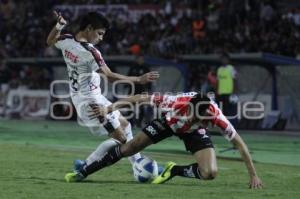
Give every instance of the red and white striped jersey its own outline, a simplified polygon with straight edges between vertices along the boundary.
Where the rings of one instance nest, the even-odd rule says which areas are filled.
[[[64,58],[64,60],[67,66],[68,74],[70,81],[70,91],[75,94],[79,92],[85,95],[90,93],[95,94],[101,93],[100,86],[100,76],[96,72],[101,66],[106,65],[104,61],[100,52],[91,44],[87,42],[81,42],[77,41],[73,35],[65,34],[60,36],[55,44],[56,47],[61,50]]]
[[[161,111],[170,127],[174,132],[179,134],[182,133],[188,133],[192,131],[189,131],[193,124],[188,118],[192,118],[187,114],[189,114],[189,109],[190,103],[189,103],[193,96],[197,94],[196,92],[188,92],[190,93],[185,93],[174,96],[172,95],[155,95],[155,94],[151,96],[151,104],[158,107]],[[197,123],[199,126],[199,132],[203,132],[207,128],[209,123],[213,126],[219,127],[221,133],[225,138],[229,140],[233,139],[237,132],[232,125],[228,120],[223,114],[216,103],[212,101],[210,101],[209,107],[207,111],[207,116],[205,117]]]

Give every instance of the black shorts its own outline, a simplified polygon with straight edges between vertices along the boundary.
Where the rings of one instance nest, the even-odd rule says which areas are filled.
[[[212,141],[211,141],[209,133],[208,134],[207,130],[205,134],[200,133],[199,129],[195,129],[197,130],[193,130],[191,133],[187,133],[179,135],[178,137],[183,140],[184,143],[187,151],[189,151],[193,154],[198,151],[208,148],[214,148]]]
[[[151,139],[154,144],[174,135],[180,138],[184,143],[187,151],[189,151],[194,154],[196,152],[202,150],[206,148],[213,148],[213,144],[208,133],[203,134],[198,130],[194,130],[190,133],[186,133],[182,134],[179,135],[174,133],[171,128],[167,125],[166,121],[157,119],[155,120],[154,120],[144,128],[143,127],[143,132]]]
[[[146,125],[147,126],[143,128],[143,132],[151,139],[154,144],[159,142],[164,139],[168,137],[170,137],[174,134],[172,130],[167,124],[165,120],[156,119],[152,121],[151,120],[150,124]]]

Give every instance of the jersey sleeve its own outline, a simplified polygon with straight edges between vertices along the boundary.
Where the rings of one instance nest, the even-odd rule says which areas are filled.
[[[160,95],[154,94],[151,96],[151,100],[150,102],[152,106],[160,107],[163,110],[171,109],[173,105],[176,100],[176,96],[168,95]]]
[[[237,75],[237,72],[235,68],[231,65],[231,74],[233,79],[235,79]]]
[[[176,110],[180,109],[185,106],[195,94],[195,93],[190,92],[192,93],[186,93],[175,95],[155,95],[155,94],[151,96],[151,100],[150,102],[152,106],[154,106],[159,107],[162,112],[167,112],[172,110]]]
[[[230,122],[224,115],[221,110],[216,106],[218,105],[210,105],[209,109],[208,113],[209,112],[212,117],[210,120],[210,121],[214,127],[215,126],[219,128],[221,134],[229,141],[230,141],[234,138],[237,133],[235,129]]]
[[[70,34],[63,34],[58,37],[60,38],[58,38],[56,43],[54,44],[56,48],[60,49],[64,49],[68,41],[68,39],[72,39],[74,37]]]
[[[90,63],[92,70],[95,71],[102,67],[103,66],[107,65],[106,64],[101,54],[96,48],[92,47],[89,51],[90,51],[92,55],[92,59]]]

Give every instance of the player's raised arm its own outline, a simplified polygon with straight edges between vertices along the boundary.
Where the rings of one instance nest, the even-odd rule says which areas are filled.
[[[52,29],[47,38],[47,44],[50,46],[54,45],[56,43],[58,38],[59,38],[61,31],[65,26],[67,23],[67,21],[62,17],[61,13],[58,13],[55,11],[53,12],[55,16],[57,19],[57,23]]]
[[[102,65],[101,70],[108,78],[109,79],[113,81],[118,80],[125,80],[130,81],[136,83],[145,84],[149,82],[153,82],[157,80],[159,78],[159,74],[158,71],[152,71],[144,74],[140,76],[129,76],[123,75],[116,73],[112,72],[107,66],[103,66]]]

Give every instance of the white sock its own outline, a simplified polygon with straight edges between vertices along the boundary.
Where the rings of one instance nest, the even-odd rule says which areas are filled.
[[[95,161],[100,160],[105,154],[108,150],[115,146],[119,144],[120,143],[116,140],[112,138],[107,140],[106,140],[101,143],[94,152],[92,152],[86,160],[87,165],[89,165]]]
[[[125,135],[127,139],[127,142],[133,139],[131,124],[130,123],[126,126],[125,131]],[[141,154],[139,153],[137,153],[132,156],[128,157],[128,159],[131,163],[132,165],[137,159],[141,158]]]

